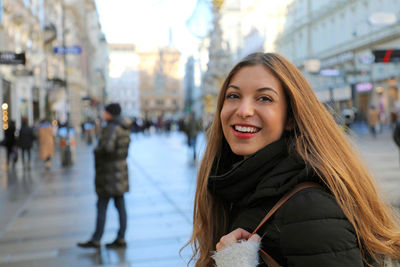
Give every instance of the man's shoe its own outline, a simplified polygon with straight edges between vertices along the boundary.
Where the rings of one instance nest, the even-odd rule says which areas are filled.
[[[98,241],[92,240],[90,240],[84,243],[80,243],[76,244],[80,247],[85,248],[100,248],[100,242]]]
[[[114,242],[106,244],[106,247],[109,248],[126,248],[127,244],[125,240],[123,239],[119,239],[117,238]]]

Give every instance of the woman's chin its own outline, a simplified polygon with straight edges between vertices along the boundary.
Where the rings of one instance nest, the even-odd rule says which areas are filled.
[[[256,151],[257,150],[252,151],[254,150],[246,149],[239,149],[235,148],[231,151],[235,154],[239,156],[243,156],[245,158],[255,153]]]

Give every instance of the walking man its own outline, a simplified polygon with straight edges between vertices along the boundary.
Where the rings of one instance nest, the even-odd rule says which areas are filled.
[[[13,169],[14,168],[18,158],[18,152],[16,147],[16,143],[17,141],[15,135],[16,128],[15,125],[15,121],[10,120],[8,127],[5,131],[4,133],[5,137],[4,144],[7,149],[7,167],[10,167],[10,163]]]
[[[21,149],[22,162],[23,162],[24,167],[30,168],[31,160],[31,151],[32,147],[35,137],[34,133],[33,128],[28,125],[28,120],[25,116],[22,119],[22,125],[20,129],[18,139],[18,143]]]
[[[399,153],[400,151],[400,121],[398,122],[397,123],[393,132],[393,139],[395,143],[399,149]]]
[[[97,214],[96,229],[91,239],[84,243],[78,243],[78,246],[86,248],[99,248],[102,235],[104,230],[107,207],[110,199],[113,198],[116,209],[118,210],[120,227],[117,237],[114,242],[105,245],[106,247],[113,248],[122,248],[126,247],[125,234],[127,223],[127,217],[124,199],[124,193],[129,191],[128,172],[127,164],[126,160],[130,141],[130,124],[121,117],[121,106],[117,103],[112,103],[105,107],[104,115],[107,125],[102,129],[98,144],[94,151],[95,161],[95,171],[96,169],[95,182],[96,192],[98,197],[97,206]]]
[[[196,120],[194,112],[189,113],[189,114],[186,119],[184,128],[187,139],[188,146],[193,149],[193,161],[197,160],[196,159],[196,144],[197,136],[201,128],[199,123],[200,122]]]
[[[374,138],[376,138],[377,130],[377,129],[379,126],[379,112],[372,104],[368,112],[368,124],[370,128],[371,133]]]

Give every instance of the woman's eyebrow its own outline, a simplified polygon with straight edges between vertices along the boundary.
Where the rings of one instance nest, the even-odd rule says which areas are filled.
[[[260,92],[265,91],[270,91],[276,94],[277,95],[278,95],[277,91],[275,89],[268,87],[263,87],[256,90],[256,91]],[[232,89],[240,90],[240,87],[232,84],[227,87],[229,88],[234,88]]]
[[[258,92],[265,91],[270,91],[276,94],[277,95],[278,95],[277,91],[275,89],[268,87],[264,87],[257,89]]]
[[[235,85],[232,85],[232,84],[228,86],[228,88],[232,88],[235,89],[240,90],[240,87],[239,87]]]

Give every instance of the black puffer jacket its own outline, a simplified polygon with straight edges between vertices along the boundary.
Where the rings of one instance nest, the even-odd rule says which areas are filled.
[[[103,128],[98,144],[94,151],[96,175],[95,179],[96,193],[102,197],[109,197],[122,196],[124,193],[129,191],[128,169],[126,160],[128,153],[130,138],[129,122],[125,121],[119,116],[108,122],[107,126]]]
[[[325,190],[310,187],[299,192],[287,201],[257,233],[262,237],[262,248],[283,266],[323,266],[352,267],[363,266],[362,258],[354,229],[345,216],[332,195]],[[212,170],[208,185],[211,193],[225,200],[231,205],[230,226],[230,231],[240,228],[252,232],[271,208],[284,194],[292,189],[295,185],[305,181],[313,181],[321,184],[320,178],[300,160],[295,159],[288,155],[286,139],[282,138],[266,147],[244,160],[237,161],[230,151],[224,155],[225,159],[220,160],[219,167],[215,162]],[[220,162],[231,162],[229,167]]]

